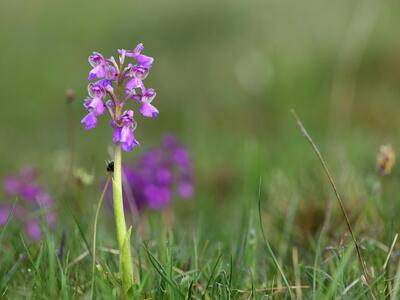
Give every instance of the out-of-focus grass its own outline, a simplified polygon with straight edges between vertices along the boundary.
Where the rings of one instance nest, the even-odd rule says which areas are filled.
[[[264,250],[257,220],[257,195],[260,176],[262,180],[262,217],[267,237],[291,285],[296,278],[292,261],[293,248],[298,249],[302,282],[309,286],[316,282],[315,295],[338,295],[361,274],[356,261],[347,262],[349,244],[340,214],[334,207],[329,227],[320,249],[317,244],[330,193],[329,187],[316,160],[302,138],[289,114],[289,109],[293,107],[303,116],[306,125],[321,148],[336,177],[367,256],[367,263],[378,272],[386,257],[386,251],[400,225],[397,216],[400,209],[397,199],[399,174],[396,170],[389,178],[380,179],[374,172],[375,154],[380,144],[390,142],[397,149],[399,135],[400,63],[399,4],[394,1],[258,1],[130,1],[4,1],[0,2],[0,86],[3,105],[0,110],[0,176],[16,170],[23,164],[32,164],[42,169],[42,180],[58,201],[60,221],[55,232],[48,235],[42,244],[22,243],[17,227],[11,222],[2,239],[0,264],[2,293],[10,298],[30,296],[69,298],[87,294],[91,277],[89,256],[73,266],[67,266],[87,249],[72,216],[80,220],[82,232],[90,239],[95,204],[100,189],[111,131],[103,125],[87,133],[78,124],[83,115],[82,101],[86,95],[87,57],[94,49],[111,56],[117,48],[133,48],[139,41],[145,43],[146,53],[155,57],[155,65],[146,83],[157,89],[156,105],[161,111],[156,120],[139,119],[137,134],[143,148],[125,155],[124,159],[130,159],[157,142],[166,131],[176,133],[190,148],[195,165],[196,195],[192,202],[174,202],[175,221],[171,235],[161,231],[162,217],[151,213],[144,239],[167,273],[162,276],[154,270],[138,237],[135,246],[142,267],[141,284],[138,288],[144,296],[160,299],[167,293],[170,298],[178,297],[175,284],[186,294],[192,280],[193,294],[200,298],[209,281],[208,296],[249,298],[253,286],[255,291],[273,286],[283,287],[283,281]],[[91,186],[78,188],[69,180],[66,190],[60,181],[66,169],[65,162],[69,150],[67,121],[74,125],[75,166],[94,170],[95,180]],[[116,293],[112,272],[117,269],[115,255],[99,250],[99,260],[104,263],[96,279],[96,294],[108,299]],[[99,246],[112,248],[114,244],[112,225],[105,213],[100,221]],[[53,259],[63,230],[67,238],[65,257],[59,262]],[[78,99],[70,106],[72,114],[67,114],[64,93],[65,88],[74,88]],[[376,284],[381,296],[397,268],[395,259],[388,275]],[[351,299],[363,297],[364,288],[358,284],[345,296]],[[313,293],[311,286],[303,291],[305,299]],[[173,248],[165,248],[167,238],[174,240]],[[316,255],[321,257],[317,270],[313,267]],[[57,274],[56,279],[48,280],[49,274]],[[222,260],[216,265],[217,257],[222,253]],[[273,293],[269,290],[255,294]],[[100,125],[108,123],[104,117]]]

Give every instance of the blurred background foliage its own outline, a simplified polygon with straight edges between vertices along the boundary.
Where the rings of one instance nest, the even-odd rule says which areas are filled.
[[[65,169],[65,157],[72,148],[67,135],[73,134],[74,166],[94,170],[95,183],[82,194],[73,196],[74,201],[92,207],[97,199],[104,172],[104,161],[109,158],[107,147],[111,139],[111,129],[102,125],[109,121],[103,117],[97,129],[86,133],[79,123],[84,114],[82,103],[87,94],[88,55],[96,50],[107,56],[116,55],[116,48],[133,48],[139,41],[145,44],[145,53],[155,58],[154,67],[146,83],[158,92],[155,102],[161,113],[156,120],[140,119],[136,135],[142,144],[141,148],[125,155],[126,160],[133,158],[147,148],[157,144],[162,135],[173,132],[189,147],[195,165],[196,193],[193,202],[175,202],[182,223],[191,223],[189,216],[207,216],[206,232],[223,238],[235,234],[244,207],[256,206],[259,180],[261,175],[264,208],[268,225],[284,224],[291,207],[298,212],[293,220],[312,233],[320,219],[330,193],[317,161],[296,126],[288,110],[295,108],[321,148],[333,170],[351,208],[359,208],[368,193],[368,176],[375,176],[375,156],[380,144],[391,142],[397,149],[400,124],[399,112],[400,86],[400,3],[396,1],[328,1],[249,0],[155,1],[1,0],[0,5],[0,51],[2,107],[0,111],[1,158],[0,175],[16,171],[21,165],[30,164],[42,169],[43,179],[56,198],[60,184],[59,170]],[[64,93],[67,88],[76,90],[76,100],[68,106]],[[387,181],[388,189],[396,184],[400,173],[396,172]],[[275,226],[277,238],[283,226]],[[267,231],[271,233],[273,226],[266,225]]]

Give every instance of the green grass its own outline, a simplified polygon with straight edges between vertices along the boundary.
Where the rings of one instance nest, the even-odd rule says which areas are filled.
[[[338,210],[334,208],[329,212],[332,216],[331,224],[313,236],[306,232],[301,239],[297,236],[302,229],[298,224],[304,220],[293,220],[293,215],[289,213],[280,215],[279,208],[268,204],[272,199],[268,196],[260,178],[258,185],[254,185],[247,202],[239,204],[242,208],[236,220],[230,220],[229,236],[223,232],[224,239],[219,238],[224,220],[200,214],[197,221],[189,226],[180,222],[180,209],[174,211],[176,220],[173,224],[165,223],[164,212],[142,215],[141,226],[144,233],[136,234],[132,246],[134,258],[135,285],[130,292],[131,297],[143,299],[280,299],[330,299],[338,297],[344,299],[364,299],[369,297],[369,291],[360,278],[362,273],[355,251]],[[94,217],[94,210],[90,217],[80,218],[71,214],[71,210],[65,209],[62,220],[54,233],[46,230],[43,240],[38,243],[31,243],[12,226],[13,220],[2,231],[0,283],[2,299],[54,299],[89,298],[91,283],[94,279],[94,299],[110,299],[119,297],[120,279],[117,273],[118,262],[109,213],[103,213],[99,221],[100,228],[97,239],[97,255],[96,271],[92,277],[92,232]],[[372,286],[379,300],[391,296],[394,300],[399,295],[398,262],[395,250],[388,255],[391,244],[380,240],[370,232],[365,232],[366,222],[371,222],[360,216],[354,225],[361,240],[362,249],[368,268],[373,274]],[[66,233],[64,256],[58,257],[62,231]],[[271,215],[280,218],[283,226],[271,228]],[[365,203],[364,211],[372,210],[375,202]],[[298,259],[294,260],[292,254],[294,248],[299,250]],[[210,222],[216,226],[211,233],[206,224]],[[288,193],[295,197],[299,196],[282,189],[282,194]],[[387,258],[388,262],[386,269],[381,271]],[[283,186],[283,182],[277,182],[277,186]],[[279,234],[278,228],[285,228]],[[308,217],[313,219],[312,211]]]

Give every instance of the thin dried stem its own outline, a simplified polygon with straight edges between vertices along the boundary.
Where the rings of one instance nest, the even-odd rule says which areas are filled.
[[[294,109],[292,109],[291,112],[293,116],[297,123],[297,124],[303,135],[311,145],[321,164],[333,190],[341,210],[346,222],[347,227],[349,231],[355,246],[358,258],[362,267],[366,283],[370,288],[369,277],[365,261],[363,258],[361,250],[351,225],[347,214],[341,197],[339,193],[334,180],[318,148],[311,138]],[[371,298],[376,299],[373,291],[371,287]]]
[[[93,237],[92,254],[93,252],[92,263],[92,280],[91,284],[90,297],[89,299],[93,299],[94,286],[95,276],[96,253],[97,228],[98,218],[101,206],[111,178],[111,172],[108,176],[101,195],[96,210],[94,222]]]

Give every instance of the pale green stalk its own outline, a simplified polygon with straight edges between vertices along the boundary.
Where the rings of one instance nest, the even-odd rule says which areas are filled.
[[[122,283],[124,291],[126,291],[132,286],[133,282],[133,278],[132,261],[130,247],[130,234],[131,230],[127,231],[126,226],[123,205],[122,182],[122,161],[121,146],[119,143],[115,145],[114,169],[113,182],[113,190],[114,212],[116,225],[117,237],[118,245],[120,253],[120,274],[122,279]]]

